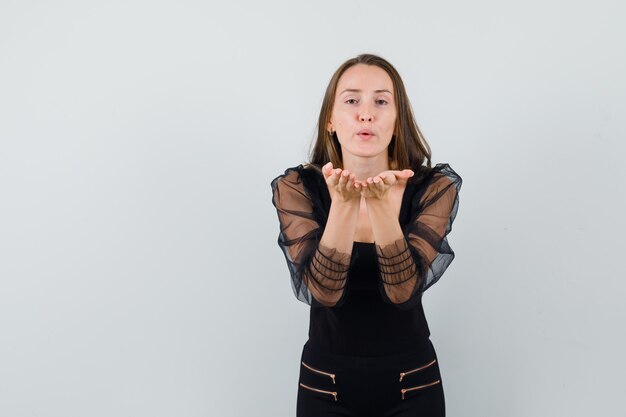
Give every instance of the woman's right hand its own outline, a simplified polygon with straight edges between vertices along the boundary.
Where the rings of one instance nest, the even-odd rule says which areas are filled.
[[[356,175],[340,168],[333,169],[333,163],[329,162],[321,168],[328,187],[331,198],[333,201],[338,200],[344,201],[344,202],[356,199],[360,199],[361,195],[361,186],[356,180]]]

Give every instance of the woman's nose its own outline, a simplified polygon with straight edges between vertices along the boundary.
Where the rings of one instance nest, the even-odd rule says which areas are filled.
[[[373,118],[373,111],[372,107],[368,102],[364,102],[358,109],[359,114],[359,118],[361,122],[366,121],[371,122]]]

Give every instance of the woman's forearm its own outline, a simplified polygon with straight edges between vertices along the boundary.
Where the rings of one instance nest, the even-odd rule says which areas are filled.
[[[375,200],[370,198],[367,203],[368,213],[372,226],[377,248],[377,253],[381,277],[384,284],[385,293],[391,302],[398,304],[407,301],[413,293],[417,281],[416,266],[409,251],[398,218],[393,215],[394,211],[389,202],[382,200]]]
[[[334,248],[339,252],[347,254],[351,254],[353,245],[353,240],[356,229],[358,219],[360,200],[358,197],[347,201],[335,200],[332,201],[326,226],[321,239],[320,244],[329,248]]]
[[[318,247],[315,252],[306,273],[307,277],[306,282],[313,296],[322,304],[326,306],[334,306],[341,298],[343,294],[351,257],[354,233],[356,229],[360,202],[358,198],[343,202],[339,200],[332,203],[326,225]]]
[[[380,246],[384,246],[403,238],[403,234],[397,217],[391,214],[395,212],[391,201],[387,200],[369,198],[367,201],[367,208],[368,214],[372,227],[375,243]]]

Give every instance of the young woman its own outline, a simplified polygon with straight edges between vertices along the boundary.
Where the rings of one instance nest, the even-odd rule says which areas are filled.
[[[445,406],[441,374],[421,301],[423,292],[439,279],[455,256],[446,239],[456,214],[462,178],[447,164],[431,165],[430,150],[415,121],[403,83],[396,69],[381,57],[365,53],[347,61],[338,68],[327,87],[319,118],[317,138],[308,164],[290,168],[272,181],[273,203],[278,213],[280,228],[278,243],[285,255],[296,297],[310,306],[309,338],[302,350],[297,401],[297,417],[352,416],[445,416]]]

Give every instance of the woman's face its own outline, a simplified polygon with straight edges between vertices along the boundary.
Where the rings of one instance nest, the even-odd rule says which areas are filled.
[[[378,66],[361,64],[357,64],[346,70],[339,79],[338,83],[330,121],[327,127],[328,131],[335,131],[339,140],[344,158],[349,154],[361,157],[373,157],[383,153],[387,159],[387,148],[394,132],[396,117],[396,110],[393,92],[393,83],[387,72]]]

